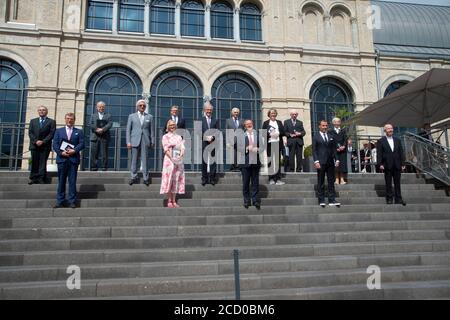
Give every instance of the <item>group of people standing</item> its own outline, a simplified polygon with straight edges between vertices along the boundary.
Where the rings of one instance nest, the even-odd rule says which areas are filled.
[[[30,121],[29,133],[32,161],[29,184],[48,183],[46,165],[51,149],[55,150],[58,169],[58,189],[55,209],[68,205],[76,209],[77,201],[76,184],[80,155],[85,146],[82,130],[75,128],[75,114],[69,112],[65,116],[65,126],[57,130],[55,121],[47,117],[48,109],[42,105],[38,109],[39,117]],[[318,198],[320,206],[325,207],[325,176],[328,180],[328,197],[330,206],[340,206],[336,199],[335,184],[346,184],[348,140],[346,130],[341,128],[341,120],[336,118],[332,121],[334,129],[328,130],[329,123],[323,119],[319,125],[319,131],[312,139],[314,164],[318,177]],[[282,122],[277,119],[278,114],[276,109],[270,109],[267,114],[268,118],[261,126],[265,133],[263,137],[268,163],[269,185],[283,185],[281,170],[281,156],[288,160],[289,172],[302,172],[303,139],[306,134],[302,121],[298,120],[298,111],[290,110],[290,118]],[[237,141],[228,143],[226,147],[234,149],[235,157],[230,170],[242,172],[244,207],[248,208],[252,205],[260,210],[259,183],[262,142],[260,136],[254,128],[253,120],[240,118],[240,109],[232,108],[230,118],[226,122],[226,129],[239,130],[244,133],[243,161],[238,162]],[[162,147],[164,155],[160,193],[167,196],[167,207],[178,208],[176,195],[185,193],[185,178],[184,167],[185,139],[177,133],[177,129],[185,129],[185,120],[178,115],[178,106],[172,106],[165,128],[165,133],[162,138]],[[131,153],[130,185],[137,183],[138,168],[141,168],[144,184],[148,186],[150,182],[147,167],[147,153],[155,144],[153,116],[146,112],[147,106],[145,99],[136,102],[136,111],[128,116],[126,132],[126,144]],[[385,173],[386,180],[387,202],[392,204],[392,199],[403,204],[400,188],[400,174],[403,167],[404,157],[400,140],[392,137],[393,128],[388,124],[385,128],[386,136],[378,141],[379,166]],[[108,167],[108,152],[112,119],[111,115],[105,112],[105,103],[100,101],[96,106],[96,112],[91,116],[90,127],[91,158],[90,167],[93,172],[99,170],[98,161],[101,170],[106,171]],[[202,123],[202,152],[209,155],[202,157],[202,185],[210,184],[214,186],[217,182],[217,163],[213,160],[215,151],[203,152],[218,137],[207,134],[213,129],[220,130],[219,121],[213,117],[213,105],[206,103],[203,110]],[[66,183],[69,179],[69,194],[66,200]],[[396,189],[392,191],[392,179]]]

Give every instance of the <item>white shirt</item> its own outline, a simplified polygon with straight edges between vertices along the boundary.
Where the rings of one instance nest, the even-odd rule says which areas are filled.
[[[388,142],[392,151],[393,153],[394,151],[394,140],[392,136],[390,137],[388,137],[386,136]]]
[[[269,126],[273,127],[274,128],[275,128],[274,132],[278,132],[279,134],[279,130],[278,123],[275,119],[275,121],[271,121],[270,119],[269,124]],[[269,139],[269,143],[276,142],[280,140],[278,135],[278,137],[274,138],[270,137]]]
[[[145,113],[140,113],[142,112],[138,111],[138,116],[140,120],[141,124],[142,125],[143,125],[145,116]]]
[[[99,113],[101,112],[98,113],[99,119],[99,120],[103,120],[104,113]]]
[[[66,134],[68,138],[68,140],[71,140],[71,138],[73,131],[73,127],[70,127],[66,126]]]
[[[336,133],[339,134],[340,130],[340,128],[335,128]]]
[[[178,124],[178,116],[172,116],[172,120],[175,121],[176,124]]]
[[[327,137],[327,133],[322,133],[321,131],[322,139],[326,142],[330,141],[329,140],[328,135]]]

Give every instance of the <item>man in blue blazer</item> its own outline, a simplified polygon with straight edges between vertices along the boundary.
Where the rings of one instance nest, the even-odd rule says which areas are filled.
[[[57,200],[56,204],[53,208],[60,208],[64,206],[66,201],[66,185],[67,177],[69,180],[69,192],[68,203],[71,208],[76,208],[77,195],[76,188],[78,167],[80,163],[80,153],[84,148],[83,131],[74,127],[75,121],[75,114],[71,113],[67,113],[65,116],[65,120],[66,126],[56,130],[53,142],[53,149],[57,155],[56,161],[58,168],[58,177]],[[64,151],[61,148],[67,145]]]

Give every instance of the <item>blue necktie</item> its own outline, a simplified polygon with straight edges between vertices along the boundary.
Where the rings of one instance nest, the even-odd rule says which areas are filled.
[[[42,128],[45,120],[45,118],[40,118],[40,128]]]

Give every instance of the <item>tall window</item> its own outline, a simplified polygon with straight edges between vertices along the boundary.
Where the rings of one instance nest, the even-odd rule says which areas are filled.
[[[240,36],[242,40],[258,41],[262,41],[261,11],[256,5],[249,3],[245,3],[247,4],[242,5],[240,11]]]
[[[135,32],[139,32],[144,33],[144,18],[145,0],[121,0],[120,3],[119,14],[120,12],[119,31]]]
[[[0,168],[5,169],[16,169],[21,167],[21,162],[20,160],[23,150],[24,127],[27,99],[28,77],[24,69],[18,64],[10,60],[4,59],[0,59]]]
[[[336,110],[344,108],[350,111],[354,111],[353,99],[350,90],[344,83],[337,79],[328,77],[326,77],[318,80],[314,83],[310,91],[311,107],[311,114],[312,134],[318,133],[318,128],[320,120],[325,120],[330,124],[335,114]]]
[[[113,0],[91,0],[88,1],[87,18],[87,29],[108,30],[112,30],[113,14]]]
[[[186,129],[194,129],[194,120],[199,120],[202,114],[203,100],[203,89],[199,80],[193,75],[187,72],[180,70],[170,70],[159,75],[154,81],[151,88],[151,105],[154,109],[153,114],[156,120],[157,136],[157,145],[155,149],[151,151],[151,164],[150,168],[157,170],[161,170],[163,157],[161,145],[161,137],[167,121],[170,116],[170,110],[171,106],[176,105],[180,107],[178,114],[186,120]],[[194,165],[185,168],[187,170],[194,170],[198,169]]]
[[[212,4],[211,9],[211,34],[213,38],[233,39],[233,9],[231,5],[225,1],[217,1]]]
[[[225,123],[227,118],[230,118],[230,112],[233,107],[238,107],[241,111],[241,117],[244,119],[253,119],[257,129],[260,125],[261,101],[261,92],[259,87],[256,82],[245,74],[237,73],[229,73],[222,76],[214,82],[212,89],[212,102],[216,109],[216,117],[221,120],[221,128],[225,128]]]
[[[387,88],[384,93],[384,97],[385,97],[391,94],[402,87],[409,83],[408,81],[403,80],[401,81],[397,81],[390,84]],[[398,127],[394,126],[394,134],[398,135],[402,135],[406,132],[410,132],[416,134],[418,133],[418,128],[412,127]]]
[[[151,15],[150,19],[151,23],[151,33],[158,34],[164,34],[175,35],[175,0],[153,0],[151,6]]]
[[[128,152],[126,146],[125,130],[129,114],[136,111],[135,105],[137,100],[142,99],[142,84],[138,76],[132,71],[127,68],[119,66],[111,66],[95,73],[88,82],[85,115],[85,142],[87,146],[84,153],[84,163],[86,168],[89,163],[89,158],[90,154],[89,141],[90,128],[86,127],[89,123],[91,115],[96,111],[96,103],[99,101],[104,101],[106,105],[106,112],[111,114],[113,122],[120,128],[111,130],[111,140],[109,154],[109,168],[127,170],[128,166]]]
[[[187,36],[204,37],[204,8],[203,3],[199,0],[187,0],[183,2],[181,8],[181,36]]]

